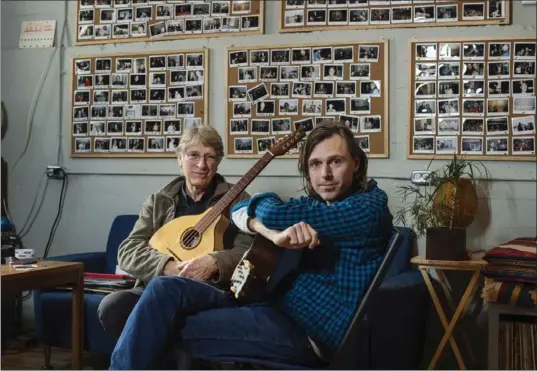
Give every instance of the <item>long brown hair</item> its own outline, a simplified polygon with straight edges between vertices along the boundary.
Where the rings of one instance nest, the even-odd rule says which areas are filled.
[[[315,147],[320,143],[327,139],[337,135],[341,136],[345,141],[352,158],[359,161],[359,169],[354,173],[351,191],[354,192],[365,189],[367,185],[367,178],[368,158],[355,139],[354,135],[346,125],[338,123],[334,124],[324,124],[316,127],[310,132],[301,148],[298,163],[298,169],[301,175],[304,191],[309,195],[316,198],[321,198],[314,190],[309,179],[309,168],[308,161]]]

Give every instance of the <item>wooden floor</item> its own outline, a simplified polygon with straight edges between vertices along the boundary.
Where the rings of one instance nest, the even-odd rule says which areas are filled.
[[[5,341],[2,345],[1,370],[40,370],[45,363],[44,347],[36,341],[35,334],[30,332],[21,335],[16,338]],[[54,370],[71,370],[71,350],[67,349],[53,347],[51,350],[51,364]],[[89,353],[84,354],[84,369],[89,370],[104,369],[108,369],[108,360]]]
[[[2,366],[2,370],[27,370],[31,369],[36,370],[40,369],[44,364],[44,352],[42,347],[37,345],[26,349],[18,353],[6,354],[2,355],[1,362]],[[69,369],[70,364],[70,351],[62,349],[55,348],[52,350],[51,365],[58,370],[65,370]]]

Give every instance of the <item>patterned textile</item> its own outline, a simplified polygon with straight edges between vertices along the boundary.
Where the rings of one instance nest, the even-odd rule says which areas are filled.
[[[532,309],[537,309],[537,285],[532,285],[520,283],[508,282],[502,282],[489,278],[485,278],[485,285],[483,291],[482,297],[485,303],[494,303],[514,306]]]
[[[329,205],[306,196],[288,200],[284,202],[274,193],[255,194],[250,200],[236,204],[232,212],[246,206],[250,217],[257,217],[266,228],[276,230],[283,230],[301,221],[308,223],[319,233],[320,245],[313,249],[305,249],[299,268],[298,275],[292,286],[280,300],[280,308],[297,322],[317,344],[330,351],[336,350],[352,320],[357,306],[370,282],[380,266],[392,231],[392,216],[387,206],[387,195],[371,181],[367,190],[353,194],[340,201],[334,202]]]
[[[490,263],[483,268],[483,273],[486,277],[493,278],[500,281],[537,284],[537,242],[536,238],[529,238],[518,238],[507,242],[495,247],[486,253],[483,259]]]
[[[511,259],[524,260],[535,260],[537,257],[537,238],[523,237],[514,239],[499,245],[488,251],[484,258],[486,261],[497,260]]]

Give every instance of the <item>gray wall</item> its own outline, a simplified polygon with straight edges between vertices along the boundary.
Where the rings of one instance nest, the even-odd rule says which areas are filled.
[[[124,213],[137,213],[145,197],[172,179],[179,172],[174,159],[70,159],[69,154],[69,107],[70,59],[77,54],[107,53],[205,47],[210,49],[210,123],[223,135],[225,131],[223,95],[225,90],[225,51],[227,46],[246,46],[310,42],[347,41],[388,39],[390,43],[390,159],[371,159],[369,175],[376,178],[389,195],[391,208],[395,212],[400,204],[395,187],[406,183],[412,169],[425,169],[428,161],[406,160],[406,127],[408,115],[408,41],[415,38],[535,36],[535,6],[523,6],[520,1],[513,1],[513,25],[505,26],[390,29],[278,34],[278,1],[266,1],[266,35],[183,40],[149,43],[133,43],[99,46],[73,47],[75,31],[75,1],[68,1],[66,49],[56,52],[36,109],[28,150],[15,169],[11,169],[24,148],[29,110],[39,80],[54,49],[18,50],[18,41],[21,21],[57,19],[59,35],[64,19],[64,3],[60,1],[1,1],[2,57],[2,98],[7,108],[10,126],[2,144],[2,155],[9,164],[9,202],[15,223],[20,227],[28,216],[39,181],[47,164],[61,163],[70,174],[64,211],[50,255],[104,250],[108,231],[114,216]],[[480,218],[469,228],[469,244],[472,249],[487,249],[509,238],[536,235],[536,164],[488,161],[487,165],[494,179],[488,190],[489,200],[483,199]],[[296,160],[276,158],[248,188],[250,192],[272,190],[286,197],[300,195],[300,183],[296,175]],[[24,239],[25,244],[42,254],[56,212],[61,182],[51,181],[40,213],[31,232]],[[235,181],[254,164],[255,160],[225,159],[219,171],[231,181]]]

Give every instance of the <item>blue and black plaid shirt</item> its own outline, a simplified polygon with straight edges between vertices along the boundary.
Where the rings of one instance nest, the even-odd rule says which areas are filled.
[[[387,194],[377,186],[375,181],[370,181],[368,189],[351,195],[342,200],[328,205],[308,196],[288,200],[284,202],[274,193],[255,194],[250,200],[235,205],[233,211],[248,206],[248,216],[257,218],[266,228],[281,231],[303,220],[319,233],[320,245],[313,249],[305,249],[299,268],[299,273],[292,286],[281,299],[280,304],[281,309],[295,320],[314,342],[331,351],[336,350],[351,322],[357,306],[370,282],[379,267],[388,244],[392,229],[392,216],[387,205]]]

